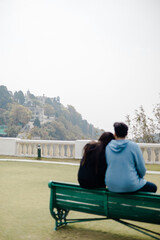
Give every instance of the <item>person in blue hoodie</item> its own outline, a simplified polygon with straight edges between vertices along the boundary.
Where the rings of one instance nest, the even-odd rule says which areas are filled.
[[[105,177],[105,181],[106,185],[110,191],[120,193],[134,192],[138,191],[149,192],[157,192],[157,186],[153,183],[146,181],[144,178],[146,171],[144,159],[140,148],[136,143],[129,140],[125,139],[128,133],[128,126],[121,122],[115,122],[114,125],[115,136],[115,140],[113,140],[106,146],[105,153],[106,160],[107,166]]]

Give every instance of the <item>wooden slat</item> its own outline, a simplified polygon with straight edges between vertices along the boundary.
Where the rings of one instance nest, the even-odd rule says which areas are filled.
[[[105,192],[101,191],[103,192],[92,190],[94,191],[84,189],[84,190],[72,188],[70,186],[66,186],[65,188],[61,186],[56,186],[56,207],[63,208],[70,210],[72,210],[84,212],[97,214],[105,216],[104,209],[104,196]]]
[[[135,195],[131,194],[129,195],[123,194],[125,195],[118,195],[109,194],[108,201],[108,208],[109,216],[112,218],[118,218],[127,219],[145,222],[156,223],[160,223],[160,198],[154,195],[150,196],[151,195],[139,195],[141,194]]]
[[[95,198],[91,199],[85,198],[84,196],[82,197],[78,196],[80,197],[75,197],[72,195],[66,195],[60,194],[56,194],[56,201],[60,200],[73,202],[77,202],[79,205],[80,201],[82,204],[87,203],[85,204],[95,205],[99,205],[104,206],[104,198],[100,200],[94,199]]]
[[[107,193],[99,192],[95,192],[97,193],[91,192],[86,192],[76,191],[71,189],[65,188],[65,189],[57,187],[56,188],[56,195],[58,196],[62,195],[74,198],[77,199],[75,198],[85,199],[89,201],[91,200],[94,201],[104,201],[104,195]]]
[[[56,207],[69,210],[78,211],[82,212],[95,214],[100,215],[106,216],[105,215],[104,208],[99,206],[94,206],[94,207],[87,204],[79,204],[72,202],[68,202],[58,201],[60,202],[56,203]]]

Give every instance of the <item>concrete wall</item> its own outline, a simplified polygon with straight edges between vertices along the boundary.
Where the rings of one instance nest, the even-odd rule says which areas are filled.
[[[6,138],[0,137],[0,155],[4,155],[15,156],[16,154],[16,143],[17,139],[15,138]]]
[[[76,140],[75,143],[75,158],[77,159],[81,159],[83,152],[83,147],[91,140]]]

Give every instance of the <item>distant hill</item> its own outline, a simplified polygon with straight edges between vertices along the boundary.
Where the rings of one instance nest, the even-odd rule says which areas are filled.
[[[45,139],[49,140],[53,139],[58,140],[66,140],[89,139],[96,139],[100,136],[103,131],[95,127],[82,118],[81,114],[77,112],[73,106],[69,105],[66,108],[60,101],[60,96],[51,98],[44,96],[35,96],[28,91],[25,95],[21,90],[13,93],[8,90],[6,86],[1,85],[0,88],[0,136],[16,137],[32,139]]]

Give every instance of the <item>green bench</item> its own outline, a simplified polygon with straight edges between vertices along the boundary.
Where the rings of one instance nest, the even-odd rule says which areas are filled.
[[[98,220],[111,219],[119,222],[146,234],[156,239],[160,239],[153,236],[155,234],[160,236],[160,234],[151,231],[132,224],[122,220],[122,219],[131,220],[156,224],[160,224],[160,196],[159,194],[139,192],[140,193],[125,194],[121,194],[109,192],[107,188],[95,189],[86,189],[82,188],[77,184],[58,182],[50,181],[48,185],[50,189],[50,212],[52,216],[55,220],[55,231],[59,227],[71,223],[86,221],[93,221]],[[67,219],[67,216],[70,210],[86,213],[93,214],[102,217],[79,219]],[[145,231],[149,231],[153,235],[151,235]]]

